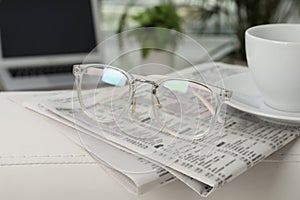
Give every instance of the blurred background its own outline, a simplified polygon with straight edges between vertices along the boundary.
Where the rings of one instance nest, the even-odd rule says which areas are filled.
[[[188,34],[192,34],[202,36],[209,35],[218,37],[227,36],[232,36],[237,38],[239,43],[239,47],[229,55],[229,59],[232,58],[232,62],[241,61],[245,61],[244,40],[244,33],[247,28],[260,24],[275,23],[300,23],[300,0],[177,0],[169,1],[151,0],[145,1],[131,0],[127,1],[107,0],[102,2],[103,7],[102,11],[104,23],[102,27],[104,31],[111,31],[122,30],[135,27],[141,25],[138,20],[134,20],[135,13],[141,13],[145,12],[145,9],[153,8],[155,6],[170,3],[170,2],[176,7],[176,11],[180,17],[181,31]],[[156,15],[160,15],[158,11]]]
[[[0,0],[0,90],[34,90],[67,89],[72,88],[74,81],[72,74],[72,65],[78,63],[104,62],[103,53],[109,54],[116,49],[120,48],[120,45],[111,46],[107,49],[96,49],[97,44],[118,33],[140,27],[158,27],[172,29],[189,35],[203,46],[214,61],[219,61],[234,64],[246,65],[244,42],[244,33],[247,28],[260,24],[275,23],[300,23],[300,0],[164,0],[80,0],[76,1],[66,0]],[[149,49],[142,49],[140,60],[152,58],[159,59],[164,63],[169,59],[160,52],[154,55]],[[181,42],[180,46],[189,56],[193,63],[201,63],[200,55],[194,54],[187,43]],[[171,65],[176,69],[188,68],[188,63],[177,62],[173,60]],[[146,74],[151,74],[151,68]],[[168,73],[168,71],[161,71],[160,73]],[[139,44],[143,47],[143,43]]]

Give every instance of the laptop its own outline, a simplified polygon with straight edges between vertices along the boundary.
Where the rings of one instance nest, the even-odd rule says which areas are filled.
[[[95,48],[100,40],[99,29],[99,20],[97,0],[0,0],[0,84],[4,90],[29,90],[71,88],[75,82],[72,73],[72,65],[80,63],[89,55],[85,62],[100,62],[99,51]]]

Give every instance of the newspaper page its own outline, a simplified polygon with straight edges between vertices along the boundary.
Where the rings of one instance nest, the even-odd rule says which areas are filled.
[[[79,127],[74,126],[73,122],[61,118],[56,114],[48,110],[38,103],[31,101],[25,103],[25,106],[33,110],[49,117],[75,129],[80,132],[80,136],[76,135],[68,135],[69,138],[77,144],[81,146],[89,152],[97,160],[98,160],[107,173],[111,175],[129,191],[135,194],[142,194],[153,189],[155,187],[164,185],[173,181],[177,178],[185,183],[198,193],[203,193],[206,189],[206,185],[191,178],[177,171],[171,169],[166,166],[163,166],[148,159],[144,158],[129,150],[116,145],[102,138],[89,136],[93,133]],[[141,166],[138,172],[133,173],[125,171],[127,163],[130,163],[130,166]],[[87,144],[94,144],[92,149],[82,143],[80,140],[84,140]],[[110,159],[116,160],[124,160],[127,162],[118,162],[117,164]],[[137,170],[136,167],[130,169],[130,171]],[[107,149],[102,150],[103,146],[107,146]],[[109,144],[109,146],[105,145],[103,141]],[[148,173],[152,170],[156,171],[153,173]],[[141,183],[140,179],[144,180]],[[95,147],[102,147],[101,149]],[[114,149],[115,153],[111,151]]]
[[[90,150],[82,144],[77,134],[66,135],[67,137],[90,152],[90,153],[99,163],[106,172],[113,177],[129,191],[135,194],[142,194],[153,189],[155,187],[164,185],[173,181],[177,178],[182,181],[198,193],[201,191],[205,191],[207,186],[200,182],[193,180],[189,177],[165,166],[161,166],[159,163],[151,162],[146,159],[144,159],[130,151],[119,146],[115,147],[111,142],[105,141],[108,145],[102,142],[101,138],[97,138],[91,137],[88,131],[78,127],[76,131],[80,131],[80,138],[84,137],[85,141],[90,144],[92,143],[102,148]],[[58,99],[55,95],[61,95],[67,92],[48,92],[46,93],[35,93],[28,95],[31,101],[28,101],[28,97],[24,104],[25,106],[50,118],[60,122],[70,127],[76,128],[72,122],[66,120],[51,112],[38,103],[46,97],[47,99],[52,98],[56,100]],[[126,168],[126,163],[131,163],[132,166],[141,166],[142,172],[144,173],[127,173],[123,170]],[[18,103],[23,102],[26,95],[22,94],[17,97],[13,95],[12,100]],[[112,162],[111,157],[115,160],[124,160],[127,162],[119,162],[117,167],[116,162]],[[71,95],[69,91],[67,96]],[[118,169],[122,169],[122,171],[116,170]],[[149,173],[152,169],[153,173]]]
[[[93,134],[92,136],[98,139],[102,138],[104,141],[108,141],[116,146],[123,147],[139,155],[145,159],[160,165],[181,180],[194,189],[198,189],[198,193],[202,196],[207,196],[215,189],[227,183],[256,164],[263,159],[272,153],[288,143],[298,136],[299,132],[299,128],[276,125],[264,122],[248,114],[231,109],[227,114],[227,119],[225,123],[221,137],[218,133],[212,134],[207,137],[200,140],[186,141],[179,138],[175,138],[168,134],[159,134],[145,140],[136,136],[142,134],[129,127],[130,134],[125,134],[119,129],[120,124],[108,124],[110,125],[101,124],[101,131],[99,131],[99,126],[91,121],[81,110],[77,102],[72,98],[73,105],[70,105],[70,101],[65,100],[70,97],[61,94],[61,97],[54,100],[48,100],[39,104],[52,113],[61,117],[68,121],[74,121],[74,116],[76,116],[76,126],[83,128]],[[145,127],[143,134],[147,134],[148,130]],[[126,127],[126,118],[122,126]],[[233,69],[229,67],[228,72]],[[229,66],[224,65],[224,69]],[[191,78],[194,75],[190,74]]]

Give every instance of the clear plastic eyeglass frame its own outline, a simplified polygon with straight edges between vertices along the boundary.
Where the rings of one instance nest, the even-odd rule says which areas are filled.
[[[80,104],[81,108],[87,116],[101,123],[107,123],[111,121],[99,121],[92,115],[88,112],[86,106],[84,105],[82,91],[82,78],[85,73],[87,73],[87,69],[90,68],[103,69],[101,70],[110,69],[115,70],[124,75],[127,80],[129,85],[129,89],[128,94],[129,94],[128,105],[128,111],[134,112],[136,100],[135,95],[137,88],[137,83],[144,83],[152,85],[152,101],[153,113],[157,118],[157,111],[161,106],[160,101],[156,94],[157,88],[167,81],[184,81],[195,84],[205,90],[209,92],[215,98],[217,103],[214,105],[212,105],[207,102],[203,102],[208,109],[211,113],[213,118],[210,122],[211,123],[208,132],[210,132],[210,130],[215,124],[219,118],[221,108],[224,103],[230,100],[232,96],[232,92],[223,88],[207,84],[197,81],[189,79],[181,78],[164,78],[157,81],[150,80],[143,76],[131,74],[117,67],[105,64],[81,64],[73,66],[73,74],[75,77],[76,87],[78,99]],[[203,135],[195,135],[192,140],[196,139],[200,139]],[[166,130],[171,134],[178,137],[178,135]],[[92,75],[97,75],[97,72],[92,72]],[[182,139],[192,139],[182,137]]]

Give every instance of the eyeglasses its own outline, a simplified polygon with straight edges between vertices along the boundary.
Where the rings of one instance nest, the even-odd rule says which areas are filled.
[[[222,105],[231,98],[232,92],[219,87],[202,83],[194,80],[179,78],[155,77],[156,76],[145,77],[131,74],[123,70],[116,67],[104,64],[86,64],[82,65],[73,65],[73,73],[76,79],[76,89],[80,106],[84,113],[89,117],[100,123],[117,123],[121,130],[127,134],[140,132],[135,137],[150,137],[158,133],[167,133],[179,138],[191,140],[196,139],[200,139],[207,134],[211,132],[216,123],[221,122],[220,113]]]

